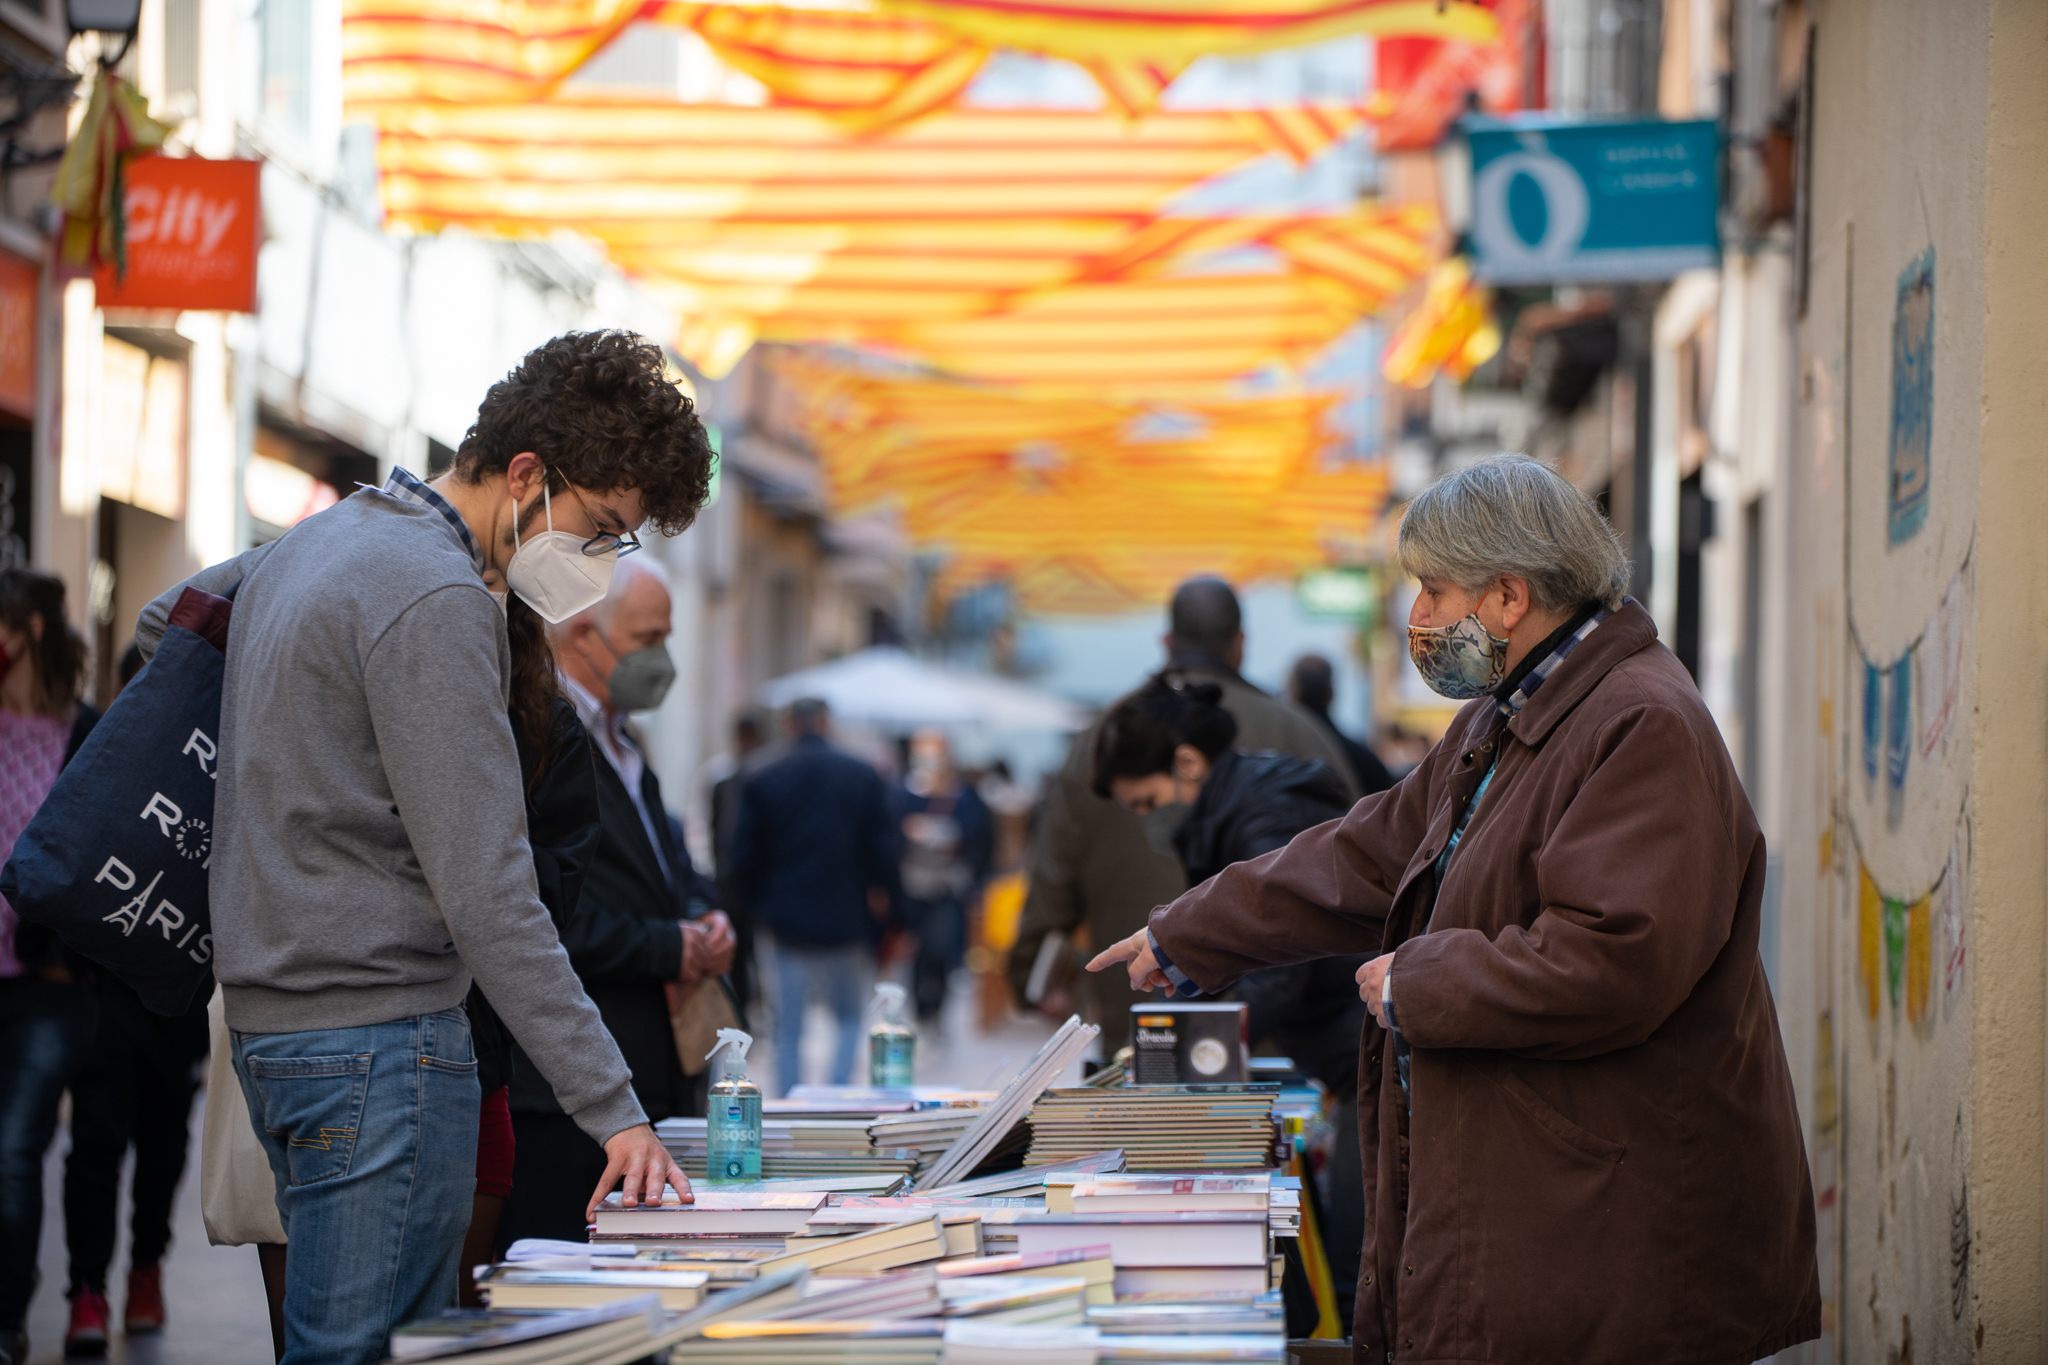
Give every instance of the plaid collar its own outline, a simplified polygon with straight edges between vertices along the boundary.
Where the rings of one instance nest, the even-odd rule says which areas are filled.
[[[1510,719],[1517,716],[1547,678],[1599,625],[1614,613],[1603,606],[1598,608],[1547,655],[1524,674],[1515,690],[1507,697],[1497,702],[1501,715]]]
[[[381,491],[400,500],[437,511],[452,527],[470,556],[480,577],[486,570],[485,558],[478,542],[467,524],[451,503],[425,483],[402,467],[395,467]]]

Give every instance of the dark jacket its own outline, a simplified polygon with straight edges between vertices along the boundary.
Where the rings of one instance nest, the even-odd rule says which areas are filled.
[[[683,954],[681,920],[697,918],[715,905],[715,890],[700,876],[666,816],[660,785],[650,766],[642,768],[642,797],[652,815],[670,874],[665,876],[640,815],[612,763],[597,751],[593,762],[600,835],[590,862],[576,916],[563,928],[562,939],[571,963],[631,1070],[634,1093],[652,1120],[691,1114],[696,1087],[680,1068],[664,987],[681,975]],[[560,1113],[552,1091],[523,1053],[515,1055],[511,1103],[517,1113]]]
[[[894,902],[898,894],[898,839],[884,782],[871,765],[833,749],[821,736],[804,735],[781,756],[749,777],[743,788],[734,839],[734,863],[743,895],[757,924],[770,930],[780,942],[800,947],[838,947],[875,941],[880,926],[868,904],[869,888],[882,888]]]
[[[1358,781],[1360,795],[1370,795],[1391,788],[1396,780],[1373,749],[1342,732],[1326,711],[1311,711],[1310,713],[1343,751]]]
[[[527,808],[528,839],[534,862],[539,895],[561,935],[573,921],[581,891],[599,835],[596,775],[589,737],[568,700],[558,698],[551,704],[545,766],[539,749],[515,735]],[[510,1033],[478,987],[472,986],[467,1002],[482,1091],[486,1095],[511,1082],[515,1044]]]
[[[1173,836],[1190,884],[1199,885],[1228,866],[1282,848],[1303,830],[1343,817],[1350,804],[1342,784],[1324,764],[1275,753],[1246,754],[1228,750],[1218,757],[1189,815]],[[1356,1092],[1359,1040],[1369,1014],[1358,994],[1355,973],[1367,956],[1353,953],[1251,972],[1236,984],[1231,997],[1250,1006],[1249,1032],[1253,1047],[1271,1042],[1342,1102],[1350,1103]]]
[[[1511,721],[1489,696],[1465,706],[1442,741],[1402,783],[1264,858],[1234,867],[1155,914],[1151,924],[1169,958],[1205,990],[1221,990],[1246,971],[1326,954],[1395,951],[1390,983],[1396,1021],[1412,1048],[1412,1101],[1404,1105],[1391,1047],[1376,1024],[1365,1034],[1358,1097],[1368,1223],[1353,1332],[1357,1361],[1626,1365],[1649,1360],[1744,1365],[1820,1333],[1813,1195],[1786,1058],[1757,949],[1765,873],[1764,840],[1711,715],[1644,610],[1631,601],[1586,637]],[[1457,815],[1496,756],[1498,767],[1429,912],[1436,862]]]
[[[1048,785],[1029,860],[1029,892],[1008,966],[1012,985],[1019,1001],[1047,933],[1057,930],[1071,937],[1084,930],[1095,952],[1142,928],[1152,909],[1180,894],[1189,885],[1176,860],[1153,851],[1136,816],[1091,789],[1096,727],[1077,735],[1063,769]],[[1223,706],[1238,723],[1237,745],[1248,751],[1276,751],[1324,763],[1354,796],[1345,759],[1332,738],[1301,708],[1263,693],[1221,662],[1183,657],[1173,662],[1193,677],[1221,685]],[[1149,998],[1131,990],[1120,972],[1084,973],[1072,984],[1086,997],[1086,1011],[1118,1040],[1126,1034],[1129,1007]]]

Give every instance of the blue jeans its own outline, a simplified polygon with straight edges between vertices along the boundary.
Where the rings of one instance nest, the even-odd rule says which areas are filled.
[[[467,1016],[459,1008],[362,1027],[289,1033],[233,1035],[236,1070],[275,1179],[278,1207],[288,1238],[284,1365],[373,1365],[386,1358],[392,1327],[453,1305],[462,1243],[471,1215],[481,1094]]]
[[[774,1040],[778,1087],[784,1094],[801,1080],[800,1045],[806,1004],[813,995],[822,995],[838,1026],[831,1083],[841,1086],[852,1083],[855,1058],[862,1036],[861,1017],[874,972],[873,954],[862,944],[831,948],[807,948],[776,941],[774,958],[777,989],[774,1016]]]
[[[21,1329],[36,1286],[44,1194],[43,1160],[56,1128],[60,1098],[93,1035],[95,1015],[94,997],[75,987],[24,976],[0,979],[0,1336]],[[118,1180],[118,1165],[97,1175],[110,1184]]]

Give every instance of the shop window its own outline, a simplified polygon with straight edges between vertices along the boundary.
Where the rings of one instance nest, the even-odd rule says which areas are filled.
[[[377,462],[372,456],[332,438],[285,427],[281,422],[259,422],[254,449],[244,473],[244,502],[253,521],[254,538],[258,543],[273,539],[306,518],[332,506],[355,491],[357,485],[377,483]]]
[[[110,333],[102,341],[102,367],[97,426],[93,443],[99,495],[175,520],[183,516],[186,484],[187,366],[183,359],[154,353]]]
[[[312,15],[311,0],[262,0],[260,15],[261,66],[260,110],[264,122],[305,139],[311,135],[311,47]]]

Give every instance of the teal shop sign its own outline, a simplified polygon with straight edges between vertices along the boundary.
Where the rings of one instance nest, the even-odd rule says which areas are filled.
[[[1459,126],[1468,143],[1470,162],[1470,234],[1478,278],[1496,284],[1656,281],[1718,262],[1718,133],[1713,121],[1585,121],[1545,114],[1502,119],[1467,118]]]

